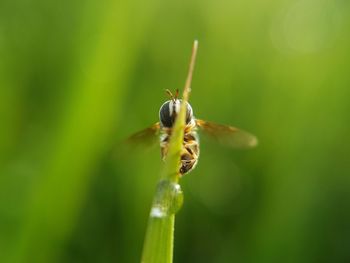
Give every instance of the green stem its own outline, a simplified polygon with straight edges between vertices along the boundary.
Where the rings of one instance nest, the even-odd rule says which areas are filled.
[[[141,262],[144,263],[172,263],[173,253],[175,213],[181,208],[183,201],[183,197],[181,189],[178,183],[180,176],[179,172],[181,163],[180,162],[184,133],[186,110],[186,103],[189,97],[191,82],[198,45],[198,41],[195,41],[193,47],[188,75],[184,89],[181,108],[173,127],[168,149],[168,153],[165,162],[164,168],[161,174],[161,180],[158,184],[152,206],[148,223]]]

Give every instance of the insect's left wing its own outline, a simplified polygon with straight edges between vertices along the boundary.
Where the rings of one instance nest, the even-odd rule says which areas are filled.
[[[198,119],[196,119],[196,124],[205,134],[214,139],[222,145],[234,148],[240,148],[242,149],[247,148],[251,148],[255,147],[258,143],[257,138],[253,135],[247,132],[237,128],[230,126],[218,124]]]
[[[153,146],[158,140],[158,136],[157,135],[159,134],[160,126],[159,121],[151,126],[132,135],[125,142],[129,145],[149,147]]]

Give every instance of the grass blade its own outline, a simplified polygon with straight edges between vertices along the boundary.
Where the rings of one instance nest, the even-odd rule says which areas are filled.
[[[178,181],[180,176],[179,172],[180,166],[180,160],[184,134],[186,110],[186,102],[188,101],[192,77],[198,45],[196,40],[193,45],[192,55],[188,74],[183,93],[182,104],[178,115],[175,122],[169,144],[168,154],[165,161],[165,165],[161,175],[161,180],[158,184],[154,198],[151,210],[146,234],[141,262],[146,263],[157,263],[159,262],[172,263],[173,253],[175,214],[181,207],[183,202],[183,195]]]

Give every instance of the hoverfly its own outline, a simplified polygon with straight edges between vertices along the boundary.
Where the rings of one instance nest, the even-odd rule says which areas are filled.
[[[181,154],[181,166],[179,172],[181,176],[191,171],[197,164],[200,151],[199,146],[199,140],[197,132],[197,129],[199,129],[208,135],[212,137],[222,144],[234,148],[250,148],[256,146],[258,141],[254,135],[234,127],[214,123],[195,118],[193,114],[193,110],[190,104],[186,101],[186,116],[182,149]],[[135,143],[152,142],[159,135],[162,160],[164,160],[168,152],[169,140],[176,117],[180,111],[181,101],[178,97],[179,92],[177,90],[174,96],[169,90],[166,90],[171,99],[163,103],[159,111],[159,121],[151,126],[131,136],[128,141]],[[193,47],[188,76],[184,90],[189,94],[192,77],[198,44],[198,41],[195,41]]]
[[[199,138],[197,132],[198,129],[207,135],[213,138],[218,142],[226,146],[233,148],[251,148],[257,146],[257,138],[253,135],[240,129],[230,126],[218,124],[195,118],[193,114],[193,110],[190,104],[187,101],[186,118],[186,124],[184,130],[184,134],[183,145],[181,155],[181,167],[179,171],[181,176],[191,171],[197,164],[200,151],[199,146]],[[160,121],[145,129],[140,131],[129,137],[129,142],[138,143],[154,141],[153,139],[159,137],[162,160],[165,160],[168,150],[168,145],[173,126],[177,115],[180,109],[181,101],[178,97],[178,89],[174,95],[168,90],[166,90],[171,99],[163,103],[159,111],[159,120]]]

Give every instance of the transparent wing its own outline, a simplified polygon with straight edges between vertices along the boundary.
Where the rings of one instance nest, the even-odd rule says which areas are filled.
[[[255,147],[258,143],[257,138],[253,135],[247,132],[231,126],[223,125],[205,121],[204,120],[196,119],[196,123],[199,128],[203,131],[203,133],[214,139],[222,145],[234,148],[240,148],[242,149]]]
[[[155,124],[132,135],[126,139],[118,142],[112,146],[110,151],[111,158],[116,159],[125,158],[129,158],[131,154],[134,154],[139,151],[142,147],[142,150],[149,150],[159,142],[157,134],[158,135],[160,127],[159,123],[155,123]]]
[[[127,145],[141,146],[146,147],[150,147],[159,142],[158,136],[157,135],[159,134],[160,126],[159,121],[151,126],[132,135],[126,140]]]

